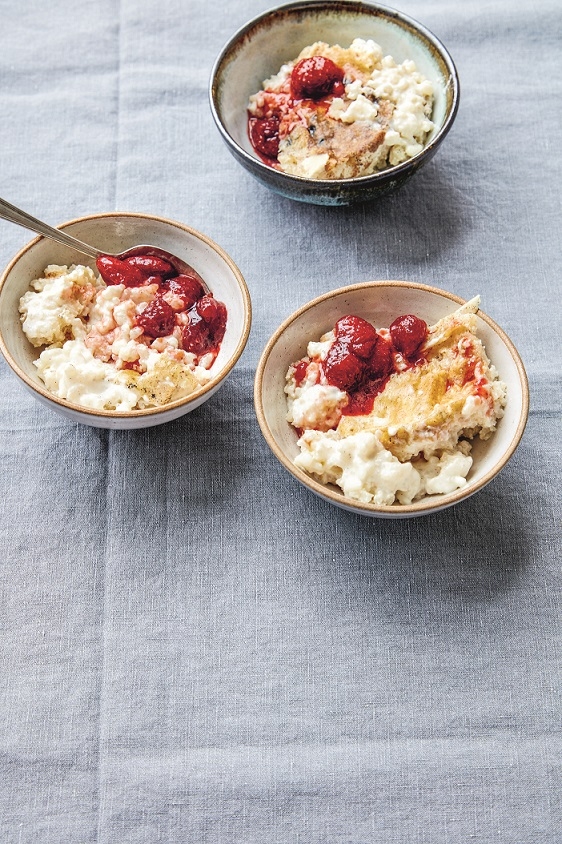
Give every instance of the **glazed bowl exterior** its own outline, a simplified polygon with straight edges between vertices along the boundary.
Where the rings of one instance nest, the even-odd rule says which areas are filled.
[[[430,514],[459,503],[481,489],[499,473],[514,453],[523,434],[528,415],[529,393],[525,368],[515,347],[502,329],[482,311],[478,312],[478,334],[501,378],[507,385],[507,402],[504,415],[493,435],[487,441],[473,440],[472,456],[474,461],[465,486],[449,494],[427,496],[409,505],[385,505],[365,504],[345,498],[339,487],[322,484],[295,466],[293,461],[299,452],[296,430],[287,422],[287,404],[284,392],[286,374],[290,365],[305,356],[308,342],[319,338],[332,329],[337,319],[347,314],[355,314],[373,322],[378,327],[387,327],[401,314],[410,313],[419,316],[430,325],[458,308],[465,301],[455,295],[427,285],[404,281],[371,281],[344,287],[325,294],[304,305],[284,321],[268,342],[261,356],[255,377],[254,394],[255,409],[261,430],[274,455],[294,478],[318,496],[339,507],[365,516],[400,518]]]
[[[279,6],[251,20],[230,39],[219,55],[212,70],[210,86],[210,106],[218,130],[234,158],[264,186],[294,200],[323,205],[344,205],[375,200],[394,191],[406,182],[419,168],[433,157],[453,124],[459,104],[459,80],[453,60],[441,42],[426,28],[401,12],[377,4],[350,0],[326,1],[313,0]],[[411,58],[421,73],[433,83],[435,99],[432,117],[435,127],[421,152],[406,162],[369,176],[348,179],[326,180],[309,179],[284,173],[265,164],[255,153],[248,137],[247,108],[250,95],[260,90],[264,80],[277,73],[283,64],[295,58],[304,47],[319,40],[347,47],[355,37],[374,40],[399,63]]]
[[[122,429],[144,428],[173,420],[193,410],[209,399],[222,385],[241,355],[248,339],[251,322],[251,301],[245,281],[239,269],[223,249],[203,234],[183,224],[155,216],[144,214],[111,212],[78,218],[60,226],[65,232],[103,251],[118,253],[139,244],[149,244],[167,250],[193,267],[208,284],[215,297],[225,303],[228,313],[226,330],[219,354],[213,365],[211,381],[188,396],[162,406],[127,412],[93,410],[56,397],[47,390],[39,378],[34,362],[40,352],[30,344],[22,330],[18,308],[21,296],[29,289],[32,280],[41,276],[49,264],[69,265],[80,264],[95,268],[95,261],[83,254],[43,237],[36,238],[24,247],[10,262],[0,280],[0,348],[7,362],[26,388],[41,402],[70,420],[101,428]]]

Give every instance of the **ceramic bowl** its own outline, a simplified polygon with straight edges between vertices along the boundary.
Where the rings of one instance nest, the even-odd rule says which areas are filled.
[[[226,332],[218,355],[211,370],[213,376],[211,381],[188,396],[160,407],[126,412],[91,410],[52,395],[41,382],[33,363],[39,352],[29,343],[22,330],[18,308],[20,297],[28,290],[32,280],[41,276],[48,264],[68,265],[74,263],[95,267],[95,262],[82,254],[44,237],[36,238],[23,248],[8,265],[0,280],[0,349],[13,371],[38,400],[71,420],[102,428],[123,429],[143,428],[170,421],[193,410],[211,397],[222,385],[242,353],[249,335],[251,320],[251,301],[244,278],[230,257],[208,237],[180,223],[150,215],[130,213],[106,213],[79,218],[60,226],[64,231],[104,251],[118,252],[139,244],[150,244],[169,251],[192,266],[208,284],[215,297],[225,303],[228,314]]]
[[[215,122],[228,148],[238,162],[263,185],[289,198],[320,205],[344,205],[377,199],[397,189],[434,155],[452,126],[459,104],[459,82],[453,60],[438,39],[422,25],[398,11],[372,3],[343,0],[323,2],[295,2],[277,7],[251,20],[230,39],[218,57],[212,71],[210,87],[210,105]],[[304,47],[319,40],[347,47],[355,37],[374,40],[398,62],[412,58],[419,71],[434,84],[435,101],[432,118],[435,126],[423,150],[408,161],[370,176],[349,179],[327,180],[308,179],[286,174],[269,166],[257,157],[248,139],[247,108],[250,95],[260,90],[263,81],[278,72],[282,64],[295,58]]]
[[[425,515],[459,503],[481,489],[499,473],[513,454],[522,436],[528,416],[528,385],[524,366],[513,344],[501,328],[483,312],[478,313],[478,334],[501,378],[507,385],[508,395],[505,413],[493,435],[486,441],[474,439],[472,453],[474,461],[465,486],[449,494],[427,496],[409,505],[378,506],[360,503],[344,497],[339,487],[320,483],[295,466],[293,461],[299,452],[296,430],[287,422],[287,404],[284,392],[285,376],[290,365],[305,356],[308,342],[319,338],[333,327],[337,319],[347,314],[356,314],[372,322],[378,327],[388,327],[398,315],[409,313],[416,314],[430,325],[458,308],[465,300],[437,288],[421,284],[402,281],[372,281],[353,285],[332,291],[306,304],[286,319],[270,339],[260,359],[255,378],[254,400],[258,421],[264,436],[273,453],[293,477],[318,496],[339,507],[366,516],[397,518]]]

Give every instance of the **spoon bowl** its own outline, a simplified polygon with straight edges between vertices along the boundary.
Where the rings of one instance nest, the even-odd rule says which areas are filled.
[[[142,255],[144,256],[148,255],[160,258],[170,263],[178,272],[178,274],[196,274],[207,291],[208,287],[205,282],[191,266],[177,256],[166,250],[147,244],[145,244],[129,248],[119,253],[103,252],[98,253],[98,257],[107,256],[121,260],[124,260],[128,258]]]

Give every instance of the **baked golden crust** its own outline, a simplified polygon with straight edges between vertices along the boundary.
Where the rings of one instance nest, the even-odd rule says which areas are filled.
[[[440,320],[432,327],[420,353],[424,358],[420,364],[391,375],[383,391],[375,397],[372,411],[366,416],[342,416],[337,429],[339,436],[346,437],[361,431],[376,432],[383,446],[402,461],[410,460],[417,455],[455,447],[460,437],[487,439],[496,428],[497,419],[502,415],[505,402],[505,388],[490,363],[482,343],[475,333],[478,297],[452,314]]]
[[[327,156],[324,166],[324,178],[351,178],[360,175],[368,175],[378,168],[378,159],[375,154],[384,141],[385,133],[382,129],[376,132],[368,124],[359,122],[346,124],[326,116],[313,116],[308,126],[300,125],[295,126],[287,137],[280,142],[279,161],[284,171],[298,175],[302,171],[303,161],[313,156]]]

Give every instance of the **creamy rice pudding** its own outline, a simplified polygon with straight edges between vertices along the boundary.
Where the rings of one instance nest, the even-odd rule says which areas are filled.
[[[369,175],[407,160],[421,151],[434,125],[431,119],[433,100],[433,84],[418,72],[413,61],[408,60],[399,64],[390,56],[385,56],[380,46],[373,41],[356,38],[347,49],[318,42],[303,49],[297,58],[282,66],[276,75],[264,81],[262,89],[249,98],[249,134],[253,147],[265,162],[289,174],[313,179],[338,179]]]
[[[30,289],[20,300],[22,328],[32,345],[42,350],[35,362],[40,378],[51,393],[85,407],[100,410],[128,411],[166,404],[188,395],[211,379],[210,369],[218,353],[225,329],[227,316],[225,305],[214,298],[195,271],[189,275],[178,274],[168,262],[150,255],[139,255],[122,261],[105,255],[97,261],[98,273],[86,266],[47,266],[42,277],[33,281]]]
[[[476,437],[485,440],[493,434],[506,402],[506,390],[476,333],[479,302],[478,296],[431,327],[414,315],[399,316],[390,327],[377,329],[363,318],[350,314],[338,320],[333,331],[308,344],[306,356],[288,369],[286,380],[289,422],[298,430],[300,452],[294,464],[323,483],[337,484],[348,498],[379,505],[408,504],[428,494],[447,493],[464,486],[472,464],[471,441]]]

